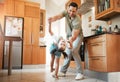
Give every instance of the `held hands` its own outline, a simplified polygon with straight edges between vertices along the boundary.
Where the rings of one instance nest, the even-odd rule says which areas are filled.
[[[51,17],[49,17],[48,20],[49,23],[53,22],[53,18]]]
[[[71,44],[73,44],[72,37],[68,37],[70,38],[67,40],[67,47],[70,49],[72,49],[73,45]]]
[[[69,41],[71,40],[67,40],[66,43],[68,48],[71,49],[72,49],[73,45],[72,47],[72,42]]]

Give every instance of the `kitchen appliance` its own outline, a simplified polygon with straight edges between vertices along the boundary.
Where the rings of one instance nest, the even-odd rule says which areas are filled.
[[[24,19],[20,17],[6,16],[5,17],[5,25],[4,36],[15,37],[19,37],[23,38],[23,27]],[[22,53],[23,49],[22,51],[23,47],[23,41],[13,41],[12,46],[12,68],[19,69],[23,68],[22,67]],[[3,60],[3,68],[8,68],[8,60],[9,54],[8,56],[9,52],[9,41],[4,41],[4,49],[3,53],[4,51]]]

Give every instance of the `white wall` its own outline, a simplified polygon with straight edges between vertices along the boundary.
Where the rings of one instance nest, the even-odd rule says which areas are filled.
[[[50,60],[49,48],[50,40],[50,36],[48,30],[48,21],[47,21],[49,17],[53,16],[61,12],[65,9],[65,6],[66,0],[46,0],[46,37],[45,37],[47,41],[46,42],[47,46],[46,50],[47,48],[46,52],[47,50],[46,55],[47,58],[45,59],[47,60],[46,63],[47,61],[46,65],[49,65],[50,63],[49,64]],[[65,20],[66,19],[62,19],[53,23],[52,24],[52,30],[55,30],[53,31],[55,35],[60,36],[64,36],[65,32],[64,34]]]
[[[92,10],[84,15],[82,15],[82,24],[83,32],[84,36],[88,36],[92,35],[91,29],[94,29],[96,25],[98,25],[104,27],[108,30],[108,26],[109,27],[107,23],[107,21],[105,21],[95,20],[95,11],[93,7]],[[111,27],[112,25],[112,32],[114,29],[115,25],[118,25],[119,29],[120,27],[120,15],[118,16],[117,16],[111,19],[112,23]],[[92,17],[92,21],[90,22],[88,22],[88,18],[91,16]],[[93,25],[91,26],[93,27],[89,27],[89,24]]]
[[[84,36],[88,36],[92,35],[91,29],[95,29],[96,24],[97,25],[107,28],[108,26],[106,22],[106,21],[95,20],[95,11],[94,7],[91,9],[92,10],[87,13],[83,15],[82,16],[82,24],[83,32]],[[91,16],[92,19],[89,23],[89,18]],[[93,26],[89,27],[89,25],[90,24]]]

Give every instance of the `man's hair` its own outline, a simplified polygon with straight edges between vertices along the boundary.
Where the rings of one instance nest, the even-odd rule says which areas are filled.
[[[78,8],[78,7],[77,3],[73,2],[72,1],[69,5],[69,8],[71,6],[76,7],[77,10]]]

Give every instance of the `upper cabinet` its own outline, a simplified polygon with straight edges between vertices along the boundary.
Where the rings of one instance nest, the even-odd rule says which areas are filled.
[[[5,15],[12,16],[24,17],[24,2],[20,0],[5,0]]]
[[[95,18],[98,20],[108,20],[117,15],[120,14],[120,0],[94,0],[95,10]]]
[[[15,4],[14,0],[5,0],[5,15],[14,16],[14,2]]]
[[[15,0],[15,4],[14,8],[15,6],[14,11],[15,16],[24,17],[24,2],[22,1],[16,0],[18,1]]]
[[[39,3],[27,2],[25,4],[25,17],[30,17],[39,18],[40,16],[40,4]]]

